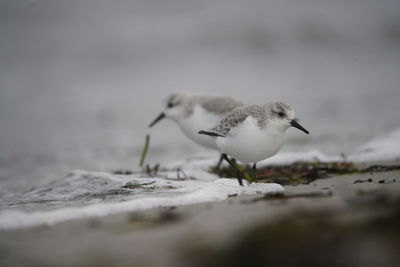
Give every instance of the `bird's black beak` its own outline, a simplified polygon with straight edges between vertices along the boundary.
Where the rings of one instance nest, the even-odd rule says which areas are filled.
[[[164,118],[165,118],[165,113],[162,112],[149,126],[149,128],[150,128],[156,124],[158,122]]]
[[[304,127],[300,125],[296,119],[295,119],[291,121],[290,124],[292,126],[306,133],[307,134],[309,134],[309,131],[304,128]]]

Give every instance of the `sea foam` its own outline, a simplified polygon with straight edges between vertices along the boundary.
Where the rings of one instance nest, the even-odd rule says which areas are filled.
[[[166,178],[147,178],[130,175],[125,176],[102,173],[79,171],[75,171],[59,183],[53,183],[51,187],[56,191],[46,189],[34,190],[28,193],[28,197],[35,202],[41,198],[58,202],[63,201],[69,204],[48,210],[31,211],[24,209],[8,209],[0,212],[0,229],[13,229],[33,226],[48,225],[73,219],[104,216],[117,213],[142,210],[151,208],[191,204],[203,202],[224,200],[231,195],[272,194],[284,192],[283,186],[276,184],[247,184],[243,187],[238,185],[237,179],[218,179],[215,175],[213,180],[209,180],[210,174],[198,170],[189,172],[191,178],[187,180],[170,180]],[[127,181],[143,186],[136,190],[122,189],[126,191],[109,191],[119,189]],[[195,180],[194,176],[203,176],[209,177],[205,180]],[[96,198],[101,195],[101,202]],[[119,196],[116,200],[115,195]]]

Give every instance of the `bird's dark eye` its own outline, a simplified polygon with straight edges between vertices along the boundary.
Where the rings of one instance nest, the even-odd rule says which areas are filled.
[[[278,116],[282,118],[283,117],[285,116],[285,113],[281,111],[282,112],[278,112]]]
[[[170,108],[171,108],[175,105],[171,102],[169,103],[168,103],[167,107]]]

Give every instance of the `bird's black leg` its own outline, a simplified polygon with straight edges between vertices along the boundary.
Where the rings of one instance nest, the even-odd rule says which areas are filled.
[[[237,172],[238,179],[239,185],[243,186],[242,176],[241,171],[237,168],[236,164],[235,164],[230,160],[226,154],[221,154],[223,158],[224,159],[229,163],[231,167],[235,169]],[[233,157],[232,159],[234,160]]]
[[[256,165],[256,162],[254,162],[252,168],[254,182],[257,182]]]
[[[223,160],[224,160],[223,153],[222,155],[221,153],[220,158],[216,166],[215,167],[215,171],[218,172],[219,172],[220,168],[221,165]]]

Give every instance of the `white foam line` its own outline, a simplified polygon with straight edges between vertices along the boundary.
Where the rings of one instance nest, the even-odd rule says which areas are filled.
[[[358,149],[357,149],[355,153],[349,157],[349,160],[356,162],[384,161],[396,160],[400,160],[400,129],[396,129],[385,136],[376,138],[365,144]]]
[[[99,217],[117,213],[141,210],[152,208],[169,206],[195,204],[195,203],[225,200],[230,194],[249,195],[259,193],[269,194],[274,193],[279,193],[284,191],[283,187],[278,184],[253,184],[242,187],[238,185],[236,179],[219,179],[213,182],[202,182],[203,186],[202,188],[193,192],[178,196],[172,197],[150,197],[132,200],[124,202],[96,204],[88,206],[64,208],[51,211],[28,212],[16,211],[5,211],[0,213],[0,229],[7,230],[43,225],[52,225],[66,220],[79,219],[93,217]]]

